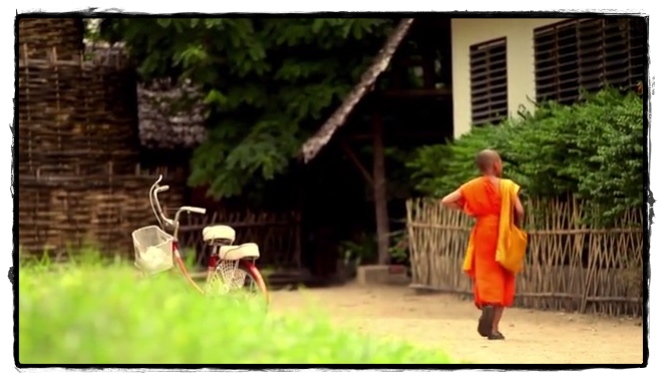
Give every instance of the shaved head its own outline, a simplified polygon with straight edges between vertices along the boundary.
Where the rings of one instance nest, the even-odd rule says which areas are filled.
[[[500,172],[494,172],[500,170],[501,159],[499,155],[496,151],[490,149],[486,149],[478,153],[476,157],[476,164],[478,168],[481,172],[485,174],[489,173],[496,174],[500,174]],[[499,169],[495,169],[498,164]]]

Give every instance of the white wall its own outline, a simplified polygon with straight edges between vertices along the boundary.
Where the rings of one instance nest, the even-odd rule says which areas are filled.
[[[507,52],[507,63],[508,107],[510,117],[516,115],[521,104],[530,109],[530,102],[527,98],[535,100],[535,87],[533,37],[533,30],[538,27],[559,22],[564,19],[451,19],[453,85],[454,139],[470,130],[471,124],[470,55],[470,46],[506,36]]]

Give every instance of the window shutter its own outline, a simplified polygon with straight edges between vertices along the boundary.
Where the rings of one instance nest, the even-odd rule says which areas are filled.
[[[554,100],[568,105],[579,99],[580,89],[592,92],[597,91],[607,85],[625,89],[635,89],[639,81],[643,80],[644,62],[643,46],[645,35],[642,30],[645,26],[642,18],[605,18],[601,19],[578,19],[566,21],[534,29],[534,52],[537,101]]]
[[[506,38],[499,39],[470,46],[470,68],[472,123],[477,125],[498,123],[507,117],[508,113],[507,90],[506,47]]]

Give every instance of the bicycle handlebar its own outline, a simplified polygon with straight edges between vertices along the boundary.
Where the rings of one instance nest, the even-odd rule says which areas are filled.
[[[159,186],[159,184],[163,178],[161,174],[156,182],[155,182],[150,189],[150,202],[153,211],[161,227],[165,229],[166,226],[174,229],[174,234],[176,237],[179,225],[179,217],[181,212],[205,214],[206,210],[204,208],[187,206],[183,206],[178,209],[173,220],[166,217],[158,199],[158,193],[164,192],[169,190],[169,185]]]
[[[206,209],[198,207],[184,206],[179,208],[179,211],[186,211],[186,212],[202,214],[204,215],[206,213]]]

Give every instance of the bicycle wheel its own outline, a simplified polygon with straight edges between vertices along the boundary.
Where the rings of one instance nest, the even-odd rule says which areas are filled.
[[[217,264],[213,273],[208,280],[206,292],[210,295],[226,295],[230,294],[235,296],[252,298],[263,297],[268,304],[269,298],[267,288],[261,274],[252,261],[221,261]]]

